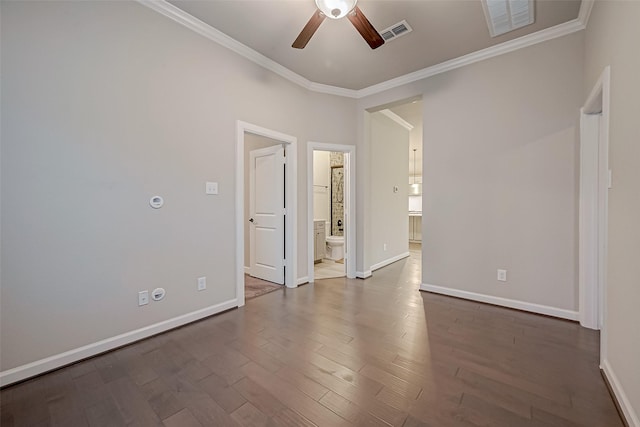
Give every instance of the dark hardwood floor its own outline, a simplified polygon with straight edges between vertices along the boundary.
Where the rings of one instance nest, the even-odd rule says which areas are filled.
[[[244,308],[227,312],[0,391],[2,426],[206,426],[473,426],[585,426],[614,427],[623,425],[598,370],[598,334],[569,322],[418,291],[420,263],[418,252],[410,257],[378,271],[368,280],[329,279],[294,289],[279,290],[247,302]]]

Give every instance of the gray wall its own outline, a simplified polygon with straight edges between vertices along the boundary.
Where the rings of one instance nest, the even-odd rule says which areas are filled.
[[[577,310],[577,150],[578,112],[582,99],[582,34],[566,37],[469,66],[431,79],[425,87],[424,98],[423,277],[424,283],[544,305],[569,310]],[[496,273],[499,268],[508,270],[508,283],[496,281]]]
[[[423,181],[423,283],[480,294],[517,300],[573,311],[577,310],[577,219],[578,111],[583,98],[583,33],[576,33],[429,78],[359,100],[359,107],[365,109],[390,104],[419,95],[423,95]],[[365,116],[359,123],[359,161],[365,168],[372,153],[367,134],[368,121]],[[371,187],[365,188],[375,171],[359,169],[361,196],[359,208],[367,209],[375,198]],[[508,269],[507,284],[495,281],[497,268]]]
[[[586,32],[586,60],[583,99],[587,97],[606,65],[611,65],[611,103],[609,164],[613,175],[613,188],[609,190],[607,284],[606,300],[607,306],[606,333],[607,363],[615,375],[635,414],[635,423],[640,422],[640,334],[637,329],[640,324],[640,285],[640,191],[640,125],[638,119],[640,111],[640,56],[637,51],[640,38],[640,2],[624,1],[595,2]]]
[[[408,191],[407,180],[409,173],[408,167],[409,137],[409,131],[396,123],[381,113],[377,112],[371,114],[371,165],[372,171],[370,183],[372,194],[370,214],[371,228],[371,235],[370,244],[366,246],[370,252],[371,265],[386,261],[392,258],[408,253]],[[394,194],[393,187],[398,186],[398,192]]]
[[[2,2],[1,243],[0,338],[2,342],[2,371],[234,298],[235,214],[234,201],[235,121],[239,119],[299,137],[299,219],[306,218],[306,140],[340,143],[358,140],[358,247],[372,247],[373,166],[366,109],[423,94],[424,100],[424,232],[423,282],[572,310],[577,310],[576,256],[577,228],[577,111],[605,64],[612,64],[611,163],[615,179],[610,201],[608,295],[609,361],[636,412],[640,411],[639,336],[633,328],[638,322],[640,202],[637,196],[639,134],[637,122],[640,60],[636,52],[640,6],[637,2],[596,2],[586,35],[586,66],[583,34],[571,35],[355,101],[307,92],[134,2]],[[136,291],[163,285],[169,293],[164,301],[137,308]],[[306,221],[298,220],[299,276],[306,275]],[[357,256],[358,271],[375,263],[375,254],[362,251]],[[204,196],[204,181],[219,181],[220,196]],[[150,210],[147,199],[156,193],[165,197],[165,208]],[[509,269],[509,283],[495,283],[495,268]],[[195,278],[208,275],[208,291],[197,294]]]
[[[307,140],[342,143],[356,139],[352,100],[311,93],[275,75],[135,2],[3,2],[1,3],[2,77],[1,178],[2,210],[1,311],[2,371],[235,298],[235,128],[238,119],[298,137],[298,199],[299,276],[307,275],[306,150]],[[138,308],[137,291],[165,286],[166,299]],[[157,211],[148,207],[149,197],[158,194],[165,198],[165,207]],[[204,195],[204,181],[219,181],[219,196]],[[208,291],[196,292],[196,277],[208,276]]]

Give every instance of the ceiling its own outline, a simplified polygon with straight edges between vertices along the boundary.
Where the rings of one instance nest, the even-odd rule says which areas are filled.
[[[347,19],[325,19],[305,49],[295,49],[290,46],[316,9],[314,0],[169,0],[171,4],[294,72],[313,82],[354,90],[358,90],[532,33],[564,23],[578,18],[581,0],[535,0],[535,22],[531,25],[494,38],[490,37],[480,0],[359,0],[357,4],[374,26],[380,31],[405,19],[412,28],[412,32],[387,43],[372,51]]]

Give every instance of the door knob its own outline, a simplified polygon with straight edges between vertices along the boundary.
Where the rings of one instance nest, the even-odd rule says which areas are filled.
[[[255,219],[251,218],[250,217],[249,222],[253,223],[255,221],[253,220]]]

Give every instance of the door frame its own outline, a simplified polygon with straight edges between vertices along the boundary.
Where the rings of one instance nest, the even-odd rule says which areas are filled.
[[[346,218],[345,223],[346,230],[345,237],[345,268],[347,278],[356,278],[356,256],[357,252],[356,237],[356,149],[355,145],[336,144],[308,141],[307,148],[307,223],[308,278],[309,282],[314,282],[314,225],[313,196],[313,155],[314,151],[325,151],[342,152],[346,154],[345,159],[345,185],[346,197],[345,214]]]
[[[244,180],[245,164],[244,160],[245,138],[245,133],[248,133],[265,137],[284,143],[286,153],[285,162],[286,166],[285,187],[286,212],[285,225],[285,286],[289,288],[297,288],[297,239],[295,238],[297,227],[297,138],[293,136],[239,120],[236,123],[236,270],[236,295],[238,307],[245,305],[244,284],[244,258],[245,252],[244,237],[244,225],[245,217],[244,206],[245,184]]]
[[[588,328],[601,330],[601,361],[606,359],[606,284],[607,252],[608,192],[610,185],[610,173],[608,159],[609,146],[610,94],[610,67],[606,67],[592,90],[580,112],[580,194],[579,217],[579,316],[581,325]]]

